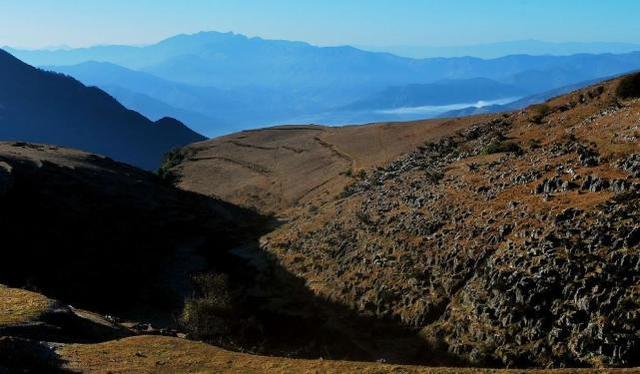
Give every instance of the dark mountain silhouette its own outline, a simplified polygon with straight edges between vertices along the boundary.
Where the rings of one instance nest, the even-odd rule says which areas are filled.
[[[253,124],[279,120],[300,113],[300,105],[292,94],[287,94],[279,90],[254,87],[233,90],[179,83],[157,77],[151,74],[126,68],[112,63],[89,61],[77,65],[61,66],[42,66],[43,69],[69,75],[87,85],[100,87],[125,105],[153,119],[169,116],[180,119],[191,128],[208,136],[215,136],[234,131],[239,131]],[[318,105],[314,104],[301,109],[318,111]]]
[[[199,133],[205,133],[209,136],[214,136],[219,133],[208,131],[213,128],[223,131],[228,128],[228,123],[220,119],[209,117],[198,112],[183,109],[174,106],[161,100],[145,94],[137,92],[115,85],[96,85],[115,98],[121,103],[127,107],[140,113],[152,120],[157,120],[168,116],[172,118],[176,118],[188,125],[188,127]]]
[[[172,148],[205,139],[204,137],[194,132],[175,119],[167,118],[154,122],[134,111],[127,109],[106,93],[98,88],[85,86],[74,79],[63,75],[42,71],[24,63],[4,51],[0,50],[0,81],[4,82],[0,88],[0,139],[37,142],[68,146],[102,154],[147,169],[154,169],[158,167],[164,154]]]

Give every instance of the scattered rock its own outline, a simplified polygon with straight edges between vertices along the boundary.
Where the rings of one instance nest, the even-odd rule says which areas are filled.
[[[13,184],[14,180],[12,174],[12,167],[5,162],[0,162],[0,196],[6,194],[11,188]]]

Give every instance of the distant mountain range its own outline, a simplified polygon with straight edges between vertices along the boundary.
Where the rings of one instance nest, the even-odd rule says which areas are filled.
[[[346,113],[345,108],[356,108],[369,100],[378,100],[374,108],[384,107],[384,100],[402,99],[382,109],[395,108],[400,101],[408,103],[431,103],[439,96],[438,104],[448,108],[467,103],[470,97],[483,101],[512,98],[513,92],[505,92],[503,97],[497,97],[497,87],[486,87],[488,80],[519,93],[514,96],[533,95],[582,82],[640,69],[640,52],[617,54],[582,54],[563,56],[512,55],[488,60],[472,57],[413,59],[385,53],[370,52],[347,46],[337,47],[317,47],[306,43],[256,38],[230,33],[205,32],[192,35],[179,35],[149,46],[102,46],[78,49],[50,50],[9,50],[28,63],[73,76],[86,84],[99,86],[128,106],[154,119],[167,115],[174,116],[208,136],[215,136],[239,130],[302,120],[316,122],[334,118],[333,123],[349,123],[351,119],[366,122],[407,119],[386,114],[382,118],[377,111]],[[609,45],[613,51],[634,49],[630,46]],[[436,92],[431,85],[448,82],[449,88],[442,84]],[[557,47],[568,52],[570,44]],[[530,42],[528,48],[535,48],[537,42]],[[607,45],[593,45],[594,51]],[[450,109],[442,108],[440,114]]]
[[[150,170],[158,167],[164,154],[175,147],[206,139],[176,120],[171,118],[162,118],[154,122],[136,112],[126,108],[102,90],[94,87],[87,87],[74,79],[63,75],[43,71],[28,65],[15,58],[5,51],[0,51],[0,139],[45,143],[72,147],[97,153]]]
[[[230,131],[239,131],[253,124],[294,115],[300,112],[296,107],[295,97],[281,90],[265,87],[252,87],[236,90],[186,84],[164,79],[151,74],[126,68],[112,63],[90,61],[68,66],[42,66],[43,69],[62,73],[73,77],[88,85],[100,87],[116,98],[126,106],[140,112],[153,119],[168,116],[179,118],[195,130],[213,136]]]

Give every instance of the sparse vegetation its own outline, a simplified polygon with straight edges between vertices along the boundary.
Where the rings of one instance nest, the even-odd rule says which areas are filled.
[[[529,108],[531,121],[538,124],[541,124],[544,118],[550,113],[551,109],[549,105],[545,104],[539,104],[537,105],[533,105],[530,109]]]
[[[635,98],[640,97],[640,73],[636,73],[626,77],[621,80],[616,92],[619,97],[624,99]]]

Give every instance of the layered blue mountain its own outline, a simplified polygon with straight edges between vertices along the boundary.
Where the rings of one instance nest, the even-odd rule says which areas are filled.
[[[35,68],[0,50],[0,134],[0,139],[51,144],[70,147],[104,155],[149,170],[157,168],[164,154],[173,148],[206,139],[175,119],[165,117],[154,122],[136,112],[125,107],[99,88],[86,86],[74,79],[61,74],[48,72]]]
[[[377,112],[365,113],[361,111],[355,116],[345,116],[344,107],[367,100],[386,91],[393,96],[393,91],[404,86],[416,102],[430,102],[432,93],[413,88],[447,80],[452,83],[482,78],[513,87],[522,93],[536,94],[590,80],[640,69],[640,52],[620,54],[583,54],[563,56],[542,56],[514,55],[492,59],[469,57],[414,59],[383,53],[370,52],[351,47],[318,47],[306,43],[246,37],[238,34],[208,32],[191,35],[179,35],[149,46],[101,46],[81,49],[24,51],[11,51],[29,63],[69,74],[87,84],[97,85],[143,114],[156,118],[166,113],[184,121],[207,135],[219,135],[226,132],[278,123],[289,123],[300,120],[318,122],[332,118],[357,118],[360,122],[394,118],[381,118]],[[468,93],[442,87],[448,100],[440,102],[444,107],[468,103]],[[490,101],[494,95],[488,89],[481,101]],[[335,116],[338,107],[340,116]]]
[[[151,74],[126,68],[112,63],[90,61],[75,65],[65,66],[43,66],[43,69],[62,73],[73,77],[87,85],[98,86],[113,96],[126,106],[154,119],[166,116],[178,118],[188,124],[190,128],[210,136],[215,136],[230,132],[239,131],[252,125],[276,120],[301,113],[300,105],[294,96],[283,91],[266,87],[247,87],[243,89],[221,89],[213,87],[185,84],[163,79]]]

